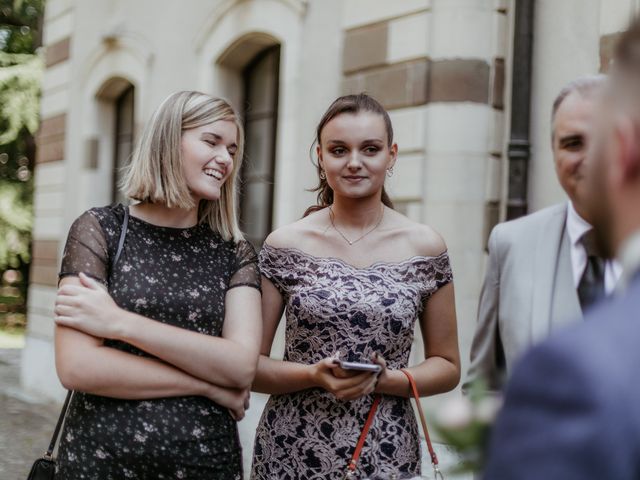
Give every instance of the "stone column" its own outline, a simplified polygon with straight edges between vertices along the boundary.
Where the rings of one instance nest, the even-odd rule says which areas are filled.
[[[433,0],[429,22],[429,83],[424,132],[426,149],[422,172],[422,219],[440,232],[447,242],[453,266],[461,352],[464,378],[468,362],[470,345],[475,328],[477,304],[484,273],[485,249],[488,234],[498,220],[499,205],[503,195],[501,187],[504,152],[504,112],[505,58],[509,42],[508,27],[508,2],[492,0]],[[445,396],[425,402],[430,411],[437,409],[437,403],[449,398]]]
[[[40,397],[61,400],[65,394],[56,375],[53,344],[53,312],[60,255],[63,245],[64,201],[66,185],[65,159],[67,155],[67,116],[70,100],[70,59],[73,25],[73,2],[66,0],[50,0],[46,4],[44,38],[46,68],[42,84],[41,113],[41,123],[37,138],[34,203],[35,217],[33,235],[32,259],[28,300],[28,323],[25,347],[23,351],[21,365],[21,384],[24,389]]]

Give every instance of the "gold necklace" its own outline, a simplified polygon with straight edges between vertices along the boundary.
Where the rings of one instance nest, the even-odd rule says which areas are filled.
[[[382,205],[380,217],[375,225],[369,230],[355,240],[350,240],[339,230],[334,221],[334,213],[330,204],[329,206],[330,220],[333,227],[336,231],[350,246],[356,243],[361,240],[372,232],[381,224],[384,214],[384,205]]]

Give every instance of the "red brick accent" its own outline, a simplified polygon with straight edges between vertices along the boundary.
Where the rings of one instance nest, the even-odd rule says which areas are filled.
[[[352,75],[346,78],[343,84],[343,90],[348,93],[366,92],[374,97],[389,109],[425,104],[428,100],[428,59],[400,63]]]
[[[58,275],[58,254],[59,242],[56,240],[34,240],[32,246],[32,257],[30,277],[30,283],[49,286],[57,287]]]
[[[32,253],[33,258],[31,264],[30,283],[49,286],[57,286],[58,262],[58,252],[59,242],[56,240],[33,240]]]
[[[432,61],[425,59],[419,59],[377,68],[347,76],[343,83],[343,93],[366,92],[378,99],[386,108],[390,109],[421,105],[431,102],[474,102],[488,104],[490,92],[490,65],[484,61],[473,59],[452,59]],[[494,85],[500,95],[498,86]]]
[[[347,31],[345,34],[345,39],[343,53],[343,72],[348,73],[353,72],[367,68],[381,66],[386,63],[387,46],[388,38],[388,22],[384,22]]]
[[[51,117],[42,120],[37,137],[36,163],[41,163],[62,160],[64,159],[64,148],[66,128],[66,114],[62,114]]]
[[[430,62],[429,102],[464,102],[489,103],[489,92],[490,66],[484,60],[470,59],[447,59]]]
[[[45,64],[47,68],[69,59],[70,55],[70,37],[67,37],[52,44],[46,46],[45,57]]]

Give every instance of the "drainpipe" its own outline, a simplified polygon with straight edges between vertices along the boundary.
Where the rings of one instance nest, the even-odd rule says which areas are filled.
[[[507,152],[509,162],[507,204],[507,221],[527,214],[528,205],[527,200],[527,188],[530,151],[530,116],[532,69],[532,58],[534,11],[535,0],[515,0],[515,12],[514,41],[512,65],[512,90],[510,135]]]

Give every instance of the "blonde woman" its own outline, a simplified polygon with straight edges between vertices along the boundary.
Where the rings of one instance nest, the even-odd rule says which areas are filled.
[[[248,391],[256,370],[260,340],[260,282],[255,251],[243,238],[236,222],[236,186],[243,148],[243,131],[237,115],[225,101],[197,92],[177,92],[166,99],[145,128],[126,175],[123,188],[136,205],[94,208],[81,215],[71,227],[63,256],[55,314],[56,369],[64,386],[75,391],[61,438],[57,478],[130,478],[141,479],[176,478],[241,479],[241,455],[236,423],[248,405]],[[113,263],[127,215],[128,219],[120,257]]]

